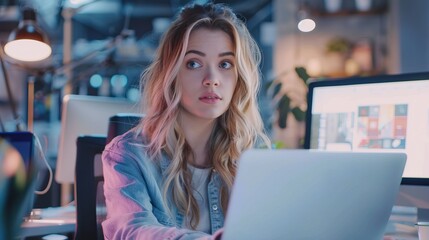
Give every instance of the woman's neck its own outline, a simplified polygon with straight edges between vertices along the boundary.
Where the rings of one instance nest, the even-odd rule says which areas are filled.
[[[193,153],[193,160],[190,155],[186,157],[190,160],[187,162],[197,167],[207,167],[212,165],[212,161],[207,156],[207,144],[216,120],[212,119],[206,119],[191,117],[187,113],[182,114],[181,121],[181,125],[187,142],[191,148]]]

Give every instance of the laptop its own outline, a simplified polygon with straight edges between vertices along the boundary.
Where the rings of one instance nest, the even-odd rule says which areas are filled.
[[[382,239],[400,184],[406,160],[406,153],[384,153],[338,152],[307,150],[282,150],[252,149],[243,153],[240,160],[237,174],[234,184],[224,227],[223,240],[242,239],[315,239],[322,240],[345,239],[357,239],[361,240]]]

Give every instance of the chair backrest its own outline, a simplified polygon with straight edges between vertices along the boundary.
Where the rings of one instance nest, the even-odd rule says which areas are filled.
[[[106,211],[103,187],[104,179],[102,169],[101,154],[106,144],[112,140],[116,136],[124,133],[138,124],[143,115],[125,114],[113,115],[109,120],[108,136],[92,135],[85,135],[77,137],[77,152],[75,174],[75,190],[76,212],[77,218],[75,236],[75,240],[86,239],[104,239],[103,232],[101,226],[102,221],[104,221],[107,213]]]
[[[75,180],[75,193],[76,213],[77,219],[76,224],[75,239],[103,239],[103,234],[99,222],[103,220],[97,214],[97,209],[103,209],[104,200],[97,201],[97,198],[104,194],[97,194],[102,186],[103,181],[102,168],[100,168],[100,156],[106,144],[106,136],[84,135],[77,138],[77,148]],[[101,206],[96,205],[101,203]]]
[[[106,144],[110,142],[113,138],[126,132],[137,125],[140,122],[144,115],[140,114],[117,114],[109,118],[107,140]]]

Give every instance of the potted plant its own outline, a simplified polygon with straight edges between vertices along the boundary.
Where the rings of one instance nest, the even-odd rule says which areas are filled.
[[[267,83],[265,87],[269,96],[273,99],[274,107],[276,113],[274,123],[280,130],[288,128],[288,118],[290,114],[296,121],[304,123],[306,115],[307,104],[306,100],[307,86],[310,77],[304,67],[296,67],[293,72],[288,71],[281,74],[277,77]],[[297,77],[302,83],[300,87],[296,88],[287,83],[288,77],[290,78]],[[281,148],[286,147],[284,142],[275,141],[275,146]]]

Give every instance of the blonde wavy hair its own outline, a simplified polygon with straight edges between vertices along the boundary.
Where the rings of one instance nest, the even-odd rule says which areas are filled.
[[[191,174],[187,167],[187,157],[192,155],[192,150],[186,140],[178,120],[181,109],[180,103],[181,95],[181,90],[177,82],[176,77],[183,62],[191,32],[196,29],[203,28],[214,30],[222,30],[230,36],[234,44],[238,75],[238,81],[228,110],[218,118],[208,142],[207,153],[213,161],[213,171],[218,172],[223,183],[220,193],[222,209],[226,213],[230,193],[236,173],[236,162],[242,152],[262,142],[269,147],[270,143],[268,138],[264,132],[264,128],[257,104],[257,97],[260,77],[259,66],[261,58],[260,51],[244,24],[227,5],[210,3],[203,5],[192,4],[183,8],[161,40],[157,53],[153,62],[142,74],[141,83],[143,90],[142,104],[145,113],[145,117],[139,126],[147,140],[145,144],[149,157],[159,160],[163,152],[172,160],[165,176],[163,197],[171,203],[175,204],[180,212],[190,217],[190,227],[194,230],[199,222],[200,217],[198,205],[192,193]]]

